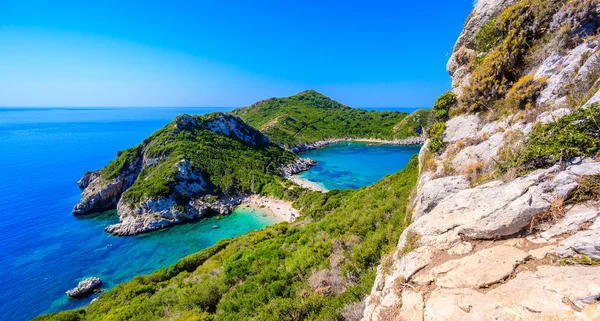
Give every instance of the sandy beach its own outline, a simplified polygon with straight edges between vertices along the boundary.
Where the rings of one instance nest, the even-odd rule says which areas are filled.
[[[277,217],[283,221],[291,222],[300,215],[299,211],[292,207],[292,202],[273,198],[266,197],[258,195],[253,195],[248,198],[248,200],[239,206],[244,207],[248,207],[253,208],[267,212],[269,214]]]
[[[286,178],[292,181],[298,185],[300,186],[311,190],[325,193],[330,191],[317,183],[308,180],[300,177],[296,175],[291,175],[293,176],[287,176]]]

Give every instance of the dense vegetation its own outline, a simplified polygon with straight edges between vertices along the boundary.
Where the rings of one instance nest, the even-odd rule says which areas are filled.
[[[280,165],[291,162],[296,156],[265,140],[261,133],[240,121],[237,128],[247,134],[256,144],[252,144],[238,139],[216,133],[208,128],[208,123],[219,119],[236,119],[232,116],[217,113],[201,116],[182,115],[144,140],[140,145],[118,153],[117,158],[108,164],[99,174],[106,178],[112,178],[124,171],[134,162],[141,162],[141,157],[160,160],[155,164],[142,170],[132,186],[123,195],[124,200],[131,204],[146,197],[159,197],[174,194],[174,187],[179,181],[176,163],[184,159],[190,162],[193,171],[201,176],[207,185],[208,193],[218,194],[223,193],[251,192],[258,193],[278,175],[277,169]],[[185,204],[187,199],[199,195],[177,195]]]
[[[374,185],[357,190],[340,191],[335,190],[325,194],[302,190],[295,196],[297,205],[305,215],[293,224],[283,223],[231,239],[221,241],[209,248],[181,260],[173,266],[126,282],[103,294],[86,308],[41,316],[37,320],[283,320],[340,320],[349,313],[355,313],[359,302],[371,289],[375,275],[375,268],[385,254],[393,250],[401,233],[406,225],[406,207],[410,193],[416,182],[418,171],[418,160],[414,157],[403,171],[385,177]]]
[[[353,138],[400,139],[419,135],[420,126],[414,126],[414,123],[405,125],[399,124],[408,114],[399,112],[379,112],[354,109],[339,103],[315,91],[308,90],[287,98],[272,98],[254,104],[250,106],[234,110],[232,114],[239,116],[247,123],[258,129],[266,135],[274,142],[289,147],[310,143],[330,138],[349,137]]]

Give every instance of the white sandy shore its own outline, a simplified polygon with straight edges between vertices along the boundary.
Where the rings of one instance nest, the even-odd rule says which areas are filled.
[[[311,190],[325,193],[329,191],[329,190],[317,183],[308,180],[304,178],[295,175],[285,177],[300,186]]]
[[[292,207],[292,202],[273,198],[266,197],[258,195],[252,195],[242,204],[239,206],[254,208],[259,210],[263,210],[268,213],[278,218],[282,221],[286,221],[291,222],[300,215],[299,211]]]

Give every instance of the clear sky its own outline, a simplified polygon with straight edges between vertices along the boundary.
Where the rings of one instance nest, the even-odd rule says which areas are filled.
[[[449,53],[473,4],[473,0],[387,1],[311,1],[260,1],[150,1],[59,1],[0,0],[0,106],[243,106],[271,96],[287,96],[306,89],[315,89],[345,104],[356,107],[429,107],[438,95],[450,88],[450,78],[444,69]]]

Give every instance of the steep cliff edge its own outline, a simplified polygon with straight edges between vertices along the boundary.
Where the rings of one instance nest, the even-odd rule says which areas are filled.
[[[600,91],[600,54],[599,49],[600,5],[598,1],[479,0],[455,46],[447,68],[452,77],[454,98],[428,133],[428,139],[419,156],[420,166],[419,180],[408,211],[412,223],[401,236],[396,250],[379,266],[375,284],[365,301],[364,320],[600,320],[600,157]]]
[[[140,145],[118,153],[117,158],[99,171],[85,174],[78,184],[83,190],[80,201],[73,209],[74,215],[79,215],[116,208],[120,218],[120,223],[107,227],[106,231],[116,235],[130,235],[157,229],[176,223],[201,217],[210,212],[226,214],[241,202],[246,193],[257,193],[266,185],[272,183],[277,175],[287,175],[306,169],[311,165],[310,161],[303,160],[271,143],[265,136],[235,116],[219,113],[200,116],[180,115],[172,122],[143,141]]]

